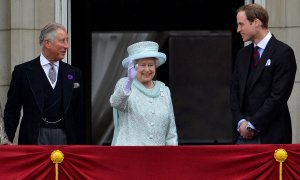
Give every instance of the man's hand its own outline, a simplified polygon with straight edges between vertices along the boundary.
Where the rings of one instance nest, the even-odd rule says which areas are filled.
[[[253,139],[255,135],[255,132],[251,131],[250,131],[247,129],[248,123],[249,122],[246,121],[242,122],[239,128],[240,135],[244,138],[247,139]]]

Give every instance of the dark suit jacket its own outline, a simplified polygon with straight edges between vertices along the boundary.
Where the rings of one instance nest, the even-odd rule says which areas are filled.
[[[254,74],[247,91],[246,90],[246,86],[250,63],[252,63],[253,43],[243,48],[238,52],[232,77],[230,99],[233,122],[234,139],[240,134],[237,131],[237,124],[241,119],[245,118],[252,123],[259,132],[261,143],[270,143],[274,144],[281,143],[292,143],[292,135],[291,120],[287,102],[293,88],[296,70],[296,62],[293,50],[287,45],[279,41],[273,36],[272,36],[265,49],[257,66],[254,70]],[[242,109],[246,109],[250,110],[247,118],[242,110]],[[245,100],[245,96],[247,96],[249,100],[246,108]]]
[[[19,134],[18,144],[37,144],[37,140],[39,132],[39,128],[42,121],[44,100],[44,94],[42,84],[43,76],[46,76],[40,63],[40,56],[35,59],[16,66],[12,74],[12,78],[7,98],[7,102],[4,113],[5,129],[7,133],[9,140],[12,141],[14,137],[19,122],[21,109],[23,108],[23,114]],[[62,76],[64,116],[67,138],[68,144],[85,144],[85,131],[84,110],[82,96],[82,87],[81,72],[79,69],[61,61],[60,60],[59,69],[59,73],[61,70]]]

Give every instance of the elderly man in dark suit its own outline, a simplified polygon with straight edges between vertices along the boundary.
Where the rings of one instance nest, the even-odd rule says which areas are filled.
[[[64,26],[57,23],[50,23],[42,29],[39,40],[42,47],[42,51],[40,56],[32,60],[16,66],[13,71],[10,86],[7,97],[7,102],[5,108],[4,115],[5,129],[9,140],[13,141],[22,110],[22,119],[20,125],[18,144],[62,145],[65,144],[85,144],[85,130],[84,111],[82,95],[82,86],[81,71],[77,68],[61,61],[64,57],[68,48],[68,35]]]
[[[292,91],[297,67],[294,52],[289,46],[278,40],[274,36],[268,29],[268,13],[263,7],[257,4],[250,4],[240,7],[237,11],[237,30],[241,35],[244,42],[248,41],[252,41],[252,43],[243,48],[238,52],[232,77],[231,86],[231,93],[230,98],[233,120],[234,142],[237,144],[265,144],[292,143],[292,135],[291,120],[287,102]]]

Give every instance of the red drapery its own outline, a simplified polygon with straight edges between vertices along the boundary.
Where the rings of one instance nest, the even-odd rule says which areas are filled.
[[[279,164],[274,158],[275,149],[284,148],[289,156],[282,166],[282,175],[283,179],[300,179],[300,145],[296,144],[290,144],[288,145],[218,145],[214,146],[210,145],[200,146],[181,146],[173,147],[159,146],[147,147],[143,146],[127,147],[95,146],[34,146],[6,145],[0,146],[0,158],[1,162],[0,171],[0,179],[31,179],[55,179],[55,167],[50,158],[51,153],[55,150],[60,150],[64,155],[63,162],[59,164],[59,179],[77,179],[113,180],[117,179],[144,180],[160,180],[171,179],[196,180],[200,179],[223,180],[230,180],[241,179],[245,180],[262,179],[279,179]]]

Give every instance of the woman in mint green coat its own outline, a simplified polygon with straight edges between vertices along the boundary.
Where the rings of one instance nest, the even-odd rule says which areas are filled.
[[[151,41],[144,41],[133,44],[127,48],[129,56],[122,61],[123,67],[128,69],[128,77],[122,77],[117,83],[114,92],[110,98],[110,103],[113,108],[114,114],[114,125],[115,127],[112,145],[119,146],[151,146],[174,145],[178,145],[178,138],[170,91],[168,87],[162,82],[157,80],[153,80],[156,72],[156,68],[166,62],[166,54],[158,52],[158,44]]]

